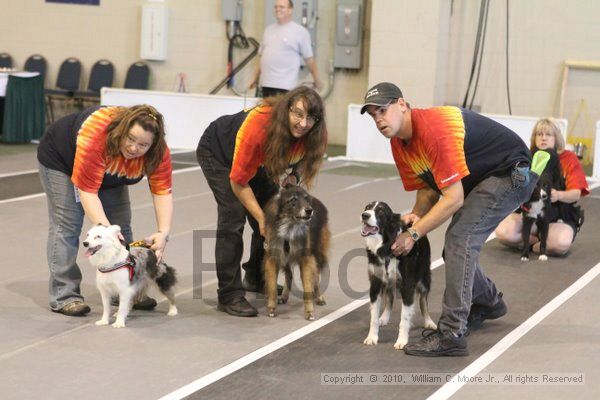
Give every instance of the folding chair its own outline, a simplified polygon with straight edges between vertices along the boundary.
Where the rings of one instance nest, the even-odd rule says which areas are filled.
[[[129,89],[136,89],[147,90],[149,85],[149,77],[150,71],[149,66],[145,63],[140,61],[132,64],[128,69],[124,85],[124,88]]]
[[[3,53],[5,52],[1,53],[0,54],[0,68],[12,68],[13,64],[12,61],[12,57],[7,53]]]
[[[100,101],[100,91],[102,87],[111,87],[113,83],[114,73],[114,65],[109,61],[104,59],[96,62],[92,67],[88,83],[88,89],[84,91],[76,91],[74,95],[75,100],[79,108],[82,109],[84,101],[89,101],[99,103]]]
[[[57,77],[56,88],[52,89],[46,89],[45,91],[49,107],[49,112],[50,122],[54,122],[53,105],[53,100],[68,101],[73,99],[74,92],[78,90],[81,76],[81,63],[77,58],[71,57],[65,60],[64,60],[59,69],[59,72]]]
[[[42,80],[45,80],[47,65],[46,59],[42,56],[38,54],[29,56],[26,61],[24,65],[24,70],[30,72],[38,72],[42,78]]]

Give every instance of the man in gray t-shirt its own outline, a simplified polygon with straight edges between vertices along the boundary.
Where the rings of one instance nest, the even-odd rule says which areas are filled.
[[[255,87],[260,79],[260,84],[262,88],[263,97],[284,93],[296,87],[298,83],[298,75],[302,58],[304,60],[313,78],[316,89],[319,90],[324,86],[319,77],[311,46],[310,34],[307,29],[292,20],[293,4],[291,0],[276,0],[274,10],[277,22],[270,25],[265,29],[262,42],[259,50],[260,60],[249,88]]]

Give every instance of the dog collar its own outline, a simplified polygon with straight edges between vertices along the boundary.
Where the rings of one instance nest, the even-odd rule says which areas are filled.
[[[130,282],[132,281],[135,275],[135,260],[132,255],[129,255],[125,261],[118,263],[117,263],[111,267],[107,268],[98,268],[98,271],[105,273],[111,272],[122,268],[127,268],[129,272],[129,278]]]
[[[521,207],[522,210],[526,212],[530,212],[530,208],[526,207],[525,204],[522,204]]]

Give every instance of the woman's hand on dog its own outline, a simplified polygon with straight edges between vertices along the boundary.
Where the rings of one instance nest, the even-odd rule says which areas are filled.
[[[262,218],[259,218],[257,222],[258,222],[259,226],[260,235],[264,238],[266,238],[266,231],[264,214],[262,214]]]
[[[158,262],[161,262],[168,239],[168,235],[162,232],[157,232],[144,239],[146,243],[151,244],[150,248],[155,252]]]

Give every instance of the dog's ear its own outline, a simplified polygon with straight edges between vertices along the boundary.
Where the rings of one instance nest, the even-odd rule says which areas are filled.
[[[121,229],[119,225],[110,225],[108,228],[109,232],[115,235],[118,235],[121,231]]]
[[[120,226],[118,225],[109,225],[108,229],[115,243],[117,243],[121,245],[126,245],[126,243],[122,241],[119,237],[121,230]]]

